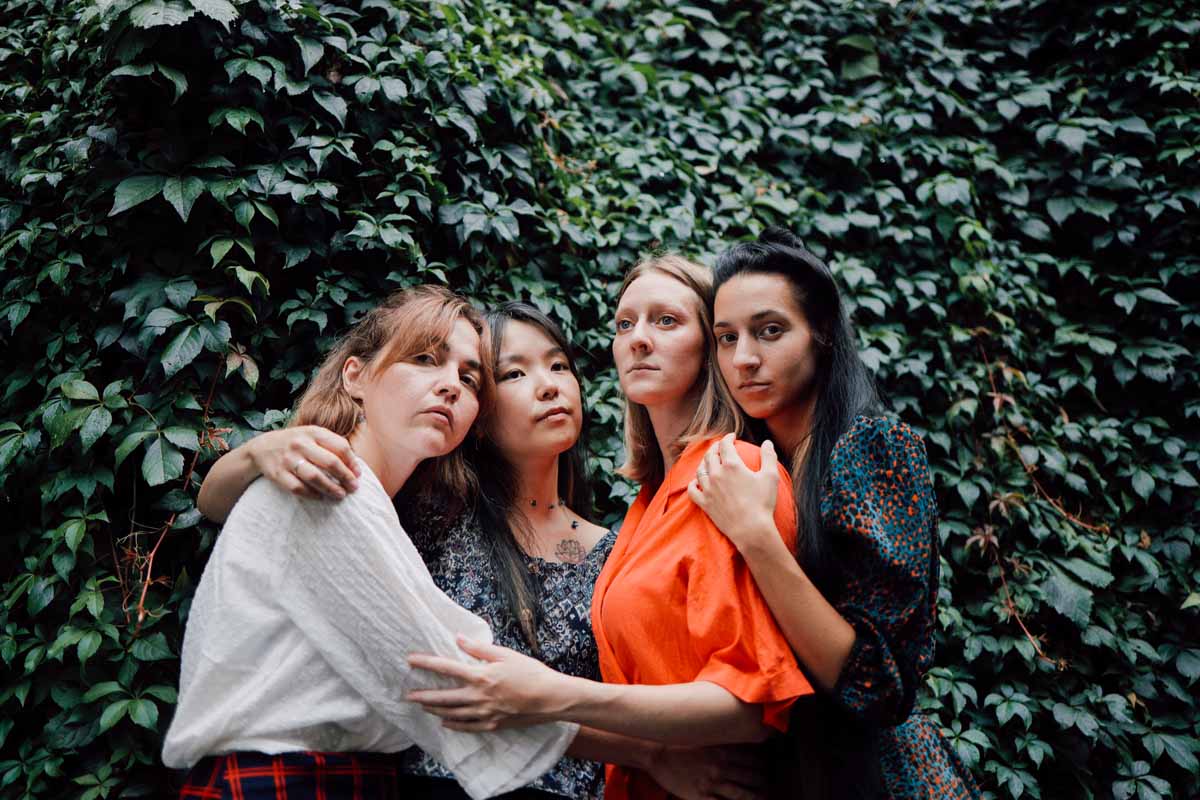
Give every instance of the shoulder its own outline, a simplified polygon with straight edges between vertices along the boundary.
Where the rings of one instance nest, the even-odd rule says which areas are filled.
[[[907,424],[892,418],[880,416],[860,416],[838,440],[832,454],[833,470],[846,469],[878,469],[917,468],[926,469],[927,458],[923,438]]]

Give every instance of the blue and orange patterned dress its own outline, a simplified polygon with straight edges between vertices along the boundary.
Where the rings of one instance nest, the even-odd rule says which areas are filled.
[[[835,702],[855,720],[877,728],[882,776],[887,795],[895,800],[926,798],[975,799],[981,795],[972,777],[934,722],[913,707],[916,695],[933,660],[935,615],[939,573],[936,504],[923,440],[905,424],[888,418],[859,416],[835,444],[829,477],[822,496],[821,515],[837,564],[830,600],[856,631],[856,641],[832,694]]]

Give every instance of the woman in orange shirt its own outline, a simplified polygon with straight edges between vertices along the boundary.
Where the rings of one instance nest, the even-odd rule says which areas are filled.
[[[475,731],[548,720],[568,720],[622,734],[678,744],[720,744],[761,740],[773,730],[786,730],[789,709],[797,697],[813,693],[737,550],[690,499],[686,490],[710,444],[739,424],[711,353],[713,349],[710,314],[712,285],[708,270],[677,256],[664,256],[639,263],[628,273],[618,296],[613,353],[627,401],[626,430],[627,461],[622,472],[643,485],[628,513],[611,555],[594,588],[592,618],[604,683],[562,675],[534,660],[503,648],[462,642],[463,649],[487,662],[471,666],[432,656],[412,656],[412,665],[460,679],[461,688],[413,693],[410,698],[443,717],[450,728]],[[640,771],[610,765],[606,785],[608,800],[667,798],[669,793]],[[789,477],[780,469],[776,524],[789,545],[795,537],[795,519]],[[746,787],[726,782],[712,796],[734,798],[747,796]],[[759,449],[739,442],[740,455],[758,467]]]

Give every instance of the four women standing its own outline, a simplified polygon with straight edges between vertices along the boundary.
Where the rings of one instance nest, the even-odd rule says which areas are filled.
[[[917,684],[930,663],[937,564],[932,493],[922,444],[908,428],[870,415],[876,404],[869,377],[858,358],[829,269],[780,230],[753,244],[737,246],[717,264],[715,298],[708,271],[675,256],[655,258],[632,269],[620,291],[612,349],[627,402],[627,475],[643,485],[616,539],[574,514],[583,473],[562,470],[563,454],[578,442],[582,419],[577,378],[564,341],[538,320],[509,321],[492,354],[501,386],[544,372],[544,393],[513,400],[472,447],[492,486],[459,528],[426,518],[409,526],[444,590],[490,622],[499,640],[518,649],[463,643],[483,664],[470,664],[441,655],[412,658],[412,663],[458,679],[463,686],[408,694],[461,732],[565,719],[586,725],[572,752],[609,763],[608,797],[756,796],[762,777],[725,749],[704,786],[677,780],[694,752],[673,747],[753,741],[786,726],[790,706],[817,685],[874,746],[866,751],[891,797],[974,796],[973,785],[931,723],[911,712]],[[261,445],[214,495],[231,501],[258,472],[295,491],[340,494],[354,480],[343,445],[315,432]],[[528,578],[553,563],[599,567],[611,546],[590,606],[601,684],[585,663],[566,663],[539,647],[547,626],[545,586]],[[759,471],[757,447],[722,438],[743,428],[729,391],[760,434],[780,442],[796,488],[767,444]],[[561,762],[541,788],[586,797],[586,766]],[[581,588],[596,574],[579,570],[558,585],[573,589],[557,607],[574,609],[574,639],[591,641],[579,624]],[[419,771],[438,774],[429,753],[407,759]],[[463,584],[462,575],[474,575],[480,585],[457,596],[446,584]],[[493,598],[501,613],[489,617],[479,598]],[[446,546],[461,554],[455,579]],[[531,446],[542,434],[554,447]],[[215,467],[205,487],[222,475]]]

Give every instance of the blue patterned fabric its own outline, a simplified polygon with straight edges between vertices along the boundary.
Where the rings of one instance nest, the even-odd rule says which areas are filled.
[[[537,658],[559,672],[601,681],[595,641],[591,627],[591,602],[594,583],[612,548],[616,534],[609,530],[579,564],[559,563],[525,555],[526,564],[538,584],[542,613],[537,632],[539,654],[532,653],[521,632],[518,622],[500,600],[487,549],[486,534],[470,514],[449,524],[430,513],[405,525],[438,586],[456,602],[484,619],[492,629],[495,643]],[[529,787],[565,797],[593,800],[602,796],[604,771],[600,764],[566,757]],[[440,763],[414,747],[401,756],[402,773],[451,779],[452,775]]]
[[[855,629],[857,639],[832,696],[852,717],[879,727],[882,773],[890,797],[900,800],[915,798],[979,798],[979,792],[972,777],[933,722],[914,709],[914,700],[935,655],[933,638],[939,571],[937,547],[937,511],[924,443],[908,425],[886,418],[860,417],[837,442],[821,506],[822,521],[833,544],[835,561],[841,568],[830,596],[836,608]]]

